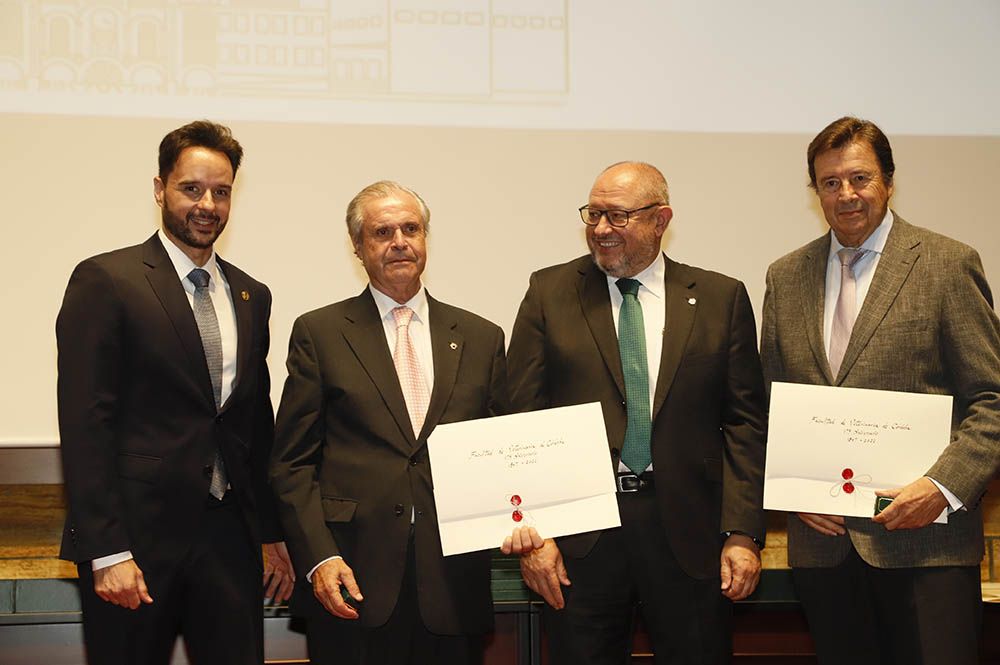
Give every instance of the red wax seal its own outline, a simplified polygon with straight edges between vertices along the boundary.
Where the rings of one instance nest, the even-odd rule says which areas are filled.
[[[846,494],[852,494],[855,488],[852,482],[845,482],[843,485],[843,489]]]
[[[516,494],[511,497],[510,501],[511,505],[515,506],[515,507],[520,505],[522,501],[519,495]]]
[[[844,480],[851,480],[853,477],[853,470],[850,468],[845,468],[842,472],[842,476]]]
[[[514,510],[512,513],[512,517],[513,521],[518,522],[519,522],[523,519],[523,515],[521,511],[519,510]]]

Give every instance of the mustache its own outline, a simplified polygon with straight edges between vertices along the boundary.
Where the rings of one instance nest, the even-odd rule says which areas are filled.
[[[187,217],[189,220],[193,219],[205,221],[216,222],[220,221],[220,216],[213,214],[201,214],[189,213]]]

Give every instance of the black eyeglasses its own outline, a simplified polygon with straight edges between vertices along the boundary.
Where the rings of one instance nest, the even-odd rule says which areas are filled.
[[[582,220],[587,226],[595,226],[599,224],[602,217],[606,216],[610,225],[616,227],[625,227],[629,222],[634,214],[657,207],[661,206],[666,204],[657,202],[643,207],[631,210],[621,210],[617,209],[609,210],[603,210],[592,208],[588,205],[584,205],[578,209]]]

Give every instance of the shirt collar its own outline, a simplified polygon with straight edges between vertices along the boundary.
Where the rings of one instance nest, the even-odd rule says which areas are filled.
[[[641,286],[657,298],[662,300],[665,296],[665,260],[662,252],[658,252],[653,262],[642,271],[631,278],[640,282]],[[616,282],[619,278],[608,275],[607,280],[610,288],[617,290]]]
[[[404,306],[408,307],[414,311],[414,317],[418,320],[426,324],[428,320],[428,303],[425,289],[422,285],[416,294],[405,303],[401,304],[380,291],[371,284],[369,284],[369,288],[379,312],[381,319],[393,319],[392,310],[397,307]]]
[[[884,218],[872,233],[859,248],[866,250],[872,254],[879,254],[883,253],[887,238],[892,226],[894,218],[892,211],[888,207]],[[837,255],[838,251],[844,247],[839,241],[831,228],[830,234],[831,236],[831,242],[829,260],[833,260]],[[835,260],[839,261],[839,257]]]
[[[161,227],[157,232],[158,237],[182,282],[194,268],[200,268],[206,270],[210,277],[210,286],[220,283],[218,264],[216,254],[213,247],[210,257],[203,266],[196,265],[164,232]]]

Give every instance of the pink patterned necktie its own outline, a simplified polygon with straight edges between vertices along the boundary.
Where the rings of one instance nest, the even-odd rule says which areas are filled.
[[[831,370],[834,377],[838,375],[852,332],[857,316],[856,308],[857,292],[857,286],[854,271],[855,266],[868,251],[855,248],[843,248],[838,251],[838,255],[841,265],[841,283],[838,299],[835,307],[832,325],[829,358]]]
[[[393,360],[415,436],[418,436],[422,428],[430,400],[430,393],[425,376],[420,366],[409,332],[409,325],[414,313],[409,307],[401,306],[392,310],[396,326],[396,342]]]

